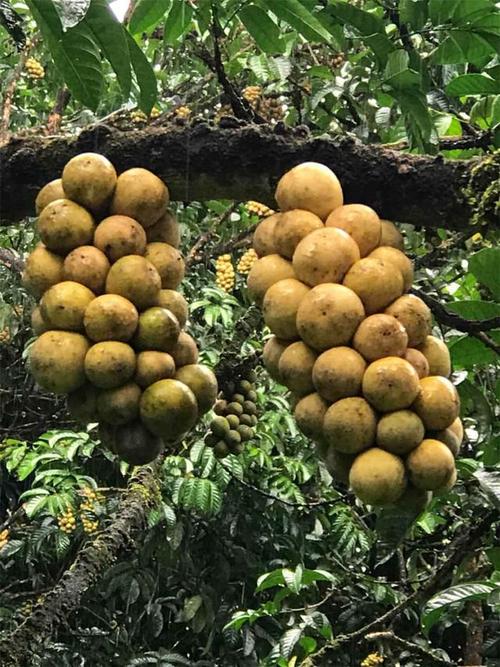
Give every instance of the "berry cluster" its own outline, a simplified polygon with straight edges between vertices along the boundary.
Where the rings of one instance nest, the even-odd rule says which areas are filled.
[[[384,660],[383,656],[376,652],[375,653],[371,653],[361,662],[361,667],[377,667],[383,664]]]
[[[249,214],[253,214],[259,217],[266,217],[274,214],[274,211],[266,205],[256,201],[250,200],[245,203],[245,208]]]
[[[59,529],[63,532],[70,534],[76,529],[76,520],[71,507],[66,512],[62,513],[58,518]]]
[[[185,106],[180,106],[175,109],[174,113],[177,118],[185,119],[189,118],[192,112],[192,111],[189,107]]]
[[[5,529],[0,532],[0,550],[8,543],[9,539],[9,529]]]
[[[259,108],[258,110],[260,115],[264,118],[269,121],[277,121],[282,120],[285,114],[285,109],[280,99],[276,97],[265,97],[260,100]]]
[[[7,326],[2,330],[0,330],[0,345],[4,344],[5,345],[9,343],[11,339],[11,335],[10,330]]]
[[[225,393],[222,393],[214,408],[217,415],[210,424],[211,433],[206,436],[205,441],[207,445],[213,447],[214,453],[217,458],[224,458],[230,453],[241,454],[244,448],[244,443],[253,438],[255,433],[254,427],[257,423],[257,408],[256,404],[257,396],[254,387],[255,376],[252,371],[246,379],[241,380],[237,383],[230,383]]]
[[[231,254],[225,254],[218,257],[215,264],[216,268],[216,285],[224,291],[229,292],[233,289],[235,282],[235,272],[231,260]]]
[[[254,86],[248,86],[243,89],[242,94],[243,98],[254,108],[257,106],[262,94],[262,90],[261,86],[256,85]]]
[[[342,52],[338,52],[331,60],[331,64],[332,68],[339,68],[344,64],[345,60],[345,54]]]
[[[134,124],[144,124],[148,121],[148,117],[147,116],[143,111],[139,109],[136,109],[132,111],[130,115],[131,119]]]
[[[39,61],[32,57],[31,57],[26,60],[25,66],[25,70],[27,71],[29,77],[35,79],[40,79],[44,78],[45,74],[44,68]]]
[[[244,253],[241,257],[237,265],[237,269],[239,273],[245,275],[249,273],[253,265],[258,258],[257,254],[253,248],[251,248]]]

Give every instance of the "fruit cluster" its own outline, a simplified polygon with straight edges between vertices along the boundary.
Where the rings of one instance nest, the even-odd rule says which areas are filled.
[[[257,254],[253,248],[251,248],[244,253],[241,257],[237,265],[237,269],[239,273],[245,275],[249,273],[253,265],[258,258]]]
[[[271,215],[275,212],[266,205],[256,201],[251,200],[246,202],[245,208],[249,214],[257,215],[259,217],[266,217]]]
[[[4,345],[9,343],[11,339],[11,333],[9,328],[5,327],[4,329],[0,330],[0,345],[4,344]]]
[[[0,531],[0,550],[8,543],[9,539],[9,534],[10,534],[8,529],[3,529],[5,530]]]
[[[348,480],[356,496],[369,505],[384,505],[407,499],[425,504],[430,492],[449,488],[456,482],[455,458],[463,436],[457,391],[448,378],[451,371],[448,349],[442,341],[431,335],[432,320],[429,308],[419,297],[407,294],[413,279],[413,264],[403,251],[403,238],[393,223],[382,221],[371,207],[358,204],[344,205],[341,186],[333,171],[318,163],[302,163],[285,174],[279,181],[275,196],[282,212],[262,220],[254,235],[254,248],[260,258],[253,266],[248,277],[248,289],[262,307],[264,319],[274,336],[265,344],[263,359],[270,374],[293,392],[295,405],[294,414],[299,428],[317,443],[319,452],[334,475]]]
[[[285,109],[280,99],[276,97],[265,97],[260,100],[258,108],[259,114],[264,118],[269,121],[277,121],[282,120],[285,114]]]
[[[174,111],[175,116],[178,118],[184,119],[188,119],[193,111],[188,107],[186,106],[178,106]]]
[[[255,376],[252,371],[245,380],[243,379],[236,383],[230,383],[226,391],[220,395],[214,409],[217,415],[210,424],[211,433],[206,436],[205,441],[207,445],[212,447],[216,458],[225,458],[229,453],[238,454],[242,453],[245,443],[254,437],[255,429],[257,422],[257,408],[256,404],[257,396],[254,386]]]
[[[243,89],[242,94],[243,98],[254,108],[258,105],[258,101],[259,101],[262,95],[262,90],[261,86],[256,85],[254,86],[248,86]]]
[[[39,61],[32,57],[29,57],[26,61],[25,65],[25,69],[28,74],[30,78],[36,79],[40,79],[44,78],[45,74],[44,68]]]
[[[58,518],[58,525],[60,530],[65,533],[70,534],[75,531],[76,527],[76,521],[75,517],[71,508],[61,514]]]
[[[338,52],[331,60],[332,69],[333,68],[338,68],[342,66],[344,64],[345,60],[345,54],[342,52]]]
[[[169,198],[168,189],[156,175],[143,168],[132,168],[117,176],[114,167],[103,155],[84,152],[71,159],[64,168],[62,177],[46,185],[37,195],[38,231],[42,241],[27,258],[23,278],[25,286],[41,302],[32,314],[32,326],[38,337],[31,347],[29,356],[32,375],[41,388],[59,394],[68,394],[68,408],[73,417],[81,423],[100,422],[102,440],[125,461],[137,465],[152,461],[164,448],[178,442],[212,406],[217,396],[217,382],[212,370],[197,364],[198,354],[196,343],[184,330],[189,306],[177,289],[184,275],[184,261],[179,251],[179,228],[174,216],[167,209]]]
[[[130,116],[133,123],[138,124],[143,124],[147,123],[148,119],[148,117],[143,111],[139,109],[134,109],[136,110],[131,111]]]
[[[374,653],[370,653],[361,663],[361,667],[377,667],[385,662],[384,657],[380,653],[376,652]]]
[[[216,285],[221,289],[229,293],[233,289],[235,282],[235,273],[230,254],[225,254],[218,257],[215,262],[216,272]]]

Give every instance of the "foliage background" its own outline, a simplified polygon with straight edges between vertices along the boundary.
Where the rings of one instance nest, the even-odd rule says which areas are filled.
[[[498,419],[498,329],[474,337],[464,322],[453,329],[436,320],[436,331],[450,346],[467,435],[458,463],[459,483],[450,493],[437,497],[421,515],[368,510],[332,479],[309,443],[295,429],[286,393],[257,364],[259,421],[256,434],[241,456],[218,461],[202,442],[209,418],[187,440],[178,454],[166,456],[158,469],[158,490],[142,534],[84,597],[81,607],[43,643],[34,665],[298,665],[317,652],[311,664],[374,665],[377,657],[392,665],[473,664],[475,650],[488,666],[500,664],[498,593],[500,554],[493,528],[456,558],[463,534],[498,506],[500,434]],[[438,153],[453,160],[493,153],[500,141],[500,16],[493,0],[363,0],[356,2],[297,0],[222,1],[138,0],[120,24],[104,0],[68,3],[32,0],[0,4],[2,137],[75,132],[99,122],[122,128],[181,125],[202,119],[216,124],[228,114],[259,123],[306,124],[313,133],[346,136],[414,153]],[[36,608],[94,534],[87,530],[110,531],[132,472],[101,447],[95,431],[81,432],[69,420],[63,404],[33,388],[26,367],[31,301],[20,285],[20,264],[36,241],[32,218],[16,226],[0,228],[0,363],[1,506],[4,534],[0,536],[0,628],[5,639]],[[177,203],[185,254],[201,238],[205,240],[182,288],[190,303],[190,325],[206,363],[216,367],[227,348],[240,357],[257,360],[267,333],[254,318],[242,275],[229,295],[215,286],[214,258],[231,250],[234,264],[251,241],[247,233],[258,220],[241,202],[210,201]],[[416,286],[445,302],[449,310],[470,321],[500,316],[498,228],[478,224],[459,231],[404,228],[406,247],[418,266]],[[401,614],[379,628],[394,635],[368,639],[361,629],[401,604]],[[410,596],[437,574],[448,561],[457,565],[420,604]],[[34,58],[43,66],[43,78],[30,75],[26,58]],[[66,511],[75,517],[75,530],[64,532],[59,521]],[[260,86],[258,100],[251,105],[243,93],[247,86]],[[236,251],[232,243],[236,237],[244,239]]]

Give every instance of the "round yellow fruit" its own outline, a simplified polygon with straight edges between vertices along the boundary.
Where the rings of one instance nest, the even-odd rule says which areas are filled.
[[[188,304],[185,298],[177,291],[170,289],[162,289],[159,293],[156,305],[171,311],[177,319],[181,328],[183,328],[186,324],[188,316]]]
[[[181,331],[175,345],[170,353],[174,359],[176,367],[177,368],[190,364],[196,364],[198,360],[198,349],[195,341],[190,335],[183,331]]]
[[[342,230],[334,228],[323,228],[313,232],[303,239],[298,245],[293,256],[293,268],[298,278],[307,284],[313,286],[325,283],[336,283],[341,282],[344,276],[354,263],[359,260],[359,250],[357,245],[347,233]]]
[[[277,254],[272,254],[261,258],[254,263],[248,275],[247,283],[249,292],[256,302],[261,303],[267,290],[273,285],[279,281],[286,279],[295,278],[295,273],[291,263]]]
[[[464,436],[464,430],[463,425],[461,420],[458,416],[454,421],[448,428],[452,430],[452,432],[456,435],[460,445],[462,444]]]
[[[266,292],[263,303],[263,314],[265,323],[275,335],[284,340],[292,340],[298,338],[298,334],[296,322],[298,309],[301,302],[304,297],[309,291],[309,287],[294,278],[281,280],[271,286]]]
[[[363,394],[373,407],[381,412],[389,412],[406,408],[412,404],[419,394],[420,390],[419,378],[415,369],[406,361],[398,357],[386,357],[372,362],[368,367],[363,377],[362,386]]]
[[[135,347],[140,350],[156,350],[166,352],[171,352],[175,346],[180,332],[180,327],[178,322],[174,315],[168,310],[157,306],[148,309],[140,314],[137,328],[134,340]]]
[[[45,322],[53,329],[60,329],[70,331],[82,331],[84,328],[84,315],[87,308],[95,297],[94,293],[85,286],[73,281],[64,281],[54,285],[48,290],[44,294],[40,303],[41,313]]]
[[[198,409],[195,396],[189,387],[180,381],[173,379],[165,379],[151,385],[143,392],[140,405],[141,418],[146,427],[154,434],[168,440],[174,440],[188,431],[194,426],[198,415]]]
[[[274,230],[273,239],[276,250],[280,255],[288,259],[291,259],[299,242],[310,233],[324,227],[322,220],[317,216],[305,210],[295,209],[281,214],[280,223],[275,225]]]
[[[403,456],[407,454],[421,443],[425,436],[425,429],[422,421],[415,413],[410,410],[405,409],[391,412],[382,416],[377,425],[377,445],[381,448],[398,455]]]
[[[404,251],[404,241],[403,237],[401,233],[393,223],[387,220],[381,220],[381,233],[380,246],[388,246],[393,247],[399,250]]]
[[[323,423],[324,417],[328,408],[328,402],[323,399],[319,394],[315,392],[301,398],[296,404],[294,410],[294,416],[298,427],[305,436],[315,439],[322,437]]]
[[[447,428],[455,421],[459,414],[460,407],[460,403],[457,391],[453,384],[446,378],[439,376],[429,376],[420,380],[420,392],[414,403],[413,408],[420,417],[428,430],[440,431]]]
[[[363,204],[347,204],[339,207],[332,211],[326,221],[326,227],[330,227],[342,229],[350,235],[356,243],[359,249],[360,256],[364,257],[379,245],[381,236],[381,223],[379,217],[373,209]]]
[[[267,371],[272,378],[278,382],[281,382],[281,377],[279,371],[279,362],[282,354],[289,344],[289,341],[283,341],[272,335],[266,342],[264,346],[262,356],[264,365]]]
[[[122,296],[130,301],[140,310],[150,307],[157,303],[161,286],[161,279],[155,267],[143,257],[136,255],[130,255],[121,258],[111,267],[106,280],[106,292]]]
[[[126,462],[132,465],[143,465],[152,462],[160,454],[164,447],[161,438],[155,436],[149,431],[145,427],[139,420],[135,422],[116,428],[113,433],[113,448],[115,453]]]
[[[408,348],[403,356],[403,358],[407,361],[414,367],[418,374],[420,379],[429,375],[429,365],[427,360],[425,356],[418,350],[414,348]]]
[[[50,329],[47,323],[44,319],[39,306],[36,306],[33,310],[31,316],[31,326],[33,331],[36,336],[38,336]]]
[[[348,397],[338,401],[329,407],[325,415],[323,426],[323,437],[330,447],[347,454],[356,454],[366,449],[374,444],[377,424],[376,414],[366,400],[360,397]]]
[[[217,398],[218,386],[216,377],[212,370],[203,365],[197,364],[189,364],[182,367],[175,373],[175,378],[189,387],[195,396],[198,408],[198,413],[201,415],[209,411],[214,405]]]
[[[94,344],[88,351],[85,358],[85,373],[89,381],[97,387],[104,389],[109,389],[121,386],[133,378],[135,372],[136,360],[134,351],[130,346],[125,343],[116,341],[105,341]]]
[[[97,406],[97,401],[98,391],[91,383],[87,383],[78,389],[70,393],[67,398],[67,404],[68,410],[72,418],[77,422],[81,424],[86,424],[98,421]]]
[[[368,315],[381,311],[402,294],[403,290],[403,277],[398,268],[381,260],[369,257],[365,257],[354,264],[344,277],[343,284],[353,290],[360,298]]]
[[[451,452],[456,459],[460,450],[461,442],[456,432],[450,427],[440,431],[433,431],[429,432],[428,437],[432,439],[438,440],[447,446]]]
[[[278,371],[281,383],[283,384],[295,394],[299,396],[303,396],[314,391],[314,386],[312,380],[312,371],[317,355],[314,351],[302,342],[298,341],[288,346],[281,355],[279,360]]]
[[[298,332],[303,341],[315,349],[321,351],[348,343],[362,321],[365,314],[363,304],[359,298],[353,291],[342,285],[331,283],[325,283],[313,287],[301,300],[297,311],[296,324]]]
[[[140,387],[145,388],[157,381],[174,377],[175,373],[175,363],[173,358],[169,353],[149,350],[147,351],[139,352],[136,359],[136,370],[134,380]]]
[[[175,248],[178,248],[180,244],[180,227],[175,215],[171,211],[166,211],[164,215],[153,225],[146,229],[147,243],[158,242],[165,243]]]
[[[253,247],[259,258],[269,255],[278,253],[274,240],[274,232],[277,224],[279,224],[282,213],[275,213],[261,221],[255,230],[253,237]]]
[[[336,401],[343,398],[357,395],[360,391],[364,372],[366,367],[366,363],[358,352],[348,347],[340,346],[324,351],[317,359],[313,368],[313,383],[316,390],[324,399],[331,401]]]
[[[113,340],[125,342],[129,341],[135,333],[139,318],[137,310],[133,304],[125,298],[115,294],[107,294],[95,298],[86,309],[84,316],[84,325],[87,336],[94,342]]]
[[[66,256],[63,266],[63,275],[65,280],[73,281],[81,284],[87,287],[95,294],[100,294],[104,290],[105,282],[110,266],[109,262],[104,253],[94,246],[81,246],[72,251]]]
[[[62,176],[62,184],[67,197],[95,213],[100,212],[106,208],[111,200],[117,181],[116,171],[110,161],[102,155],[95,153],[82,153],[69,160],[64,168]]]
[[[399,321],[389,315],[379,313],[370,316],[363,320],[357,329],[353,339],[353,347],[369,362],[374,361],[383,357],[394,356],[402,357],[405,353],[407,346],[408,337],[406,331]]]
[[[430,439],[424,439],[420,445],[409,454],[406,462],[410,479],[413,485],[420,489],[432,491],[442,488],[448,483],[455,470],[455,465],[453,456],[447,446],[438,440]]]
[[[424,355],[428,362],[429,366],[429,375],[448,377],[451,373],[451,363],[449,351],[445,342],[432,335],[428,335],[418,347],[419,351]]]
[[[88,245],[92,243],[95,226],[93,218],[88,211],[76,203],[67,199],[59,199],[51,202],[44,208],[39,217],[37,225],[41,239],[49,250],[64,255],[76,248],[83,245]]]
[[[39,192],[35,200],[35,204],[36,214],[39,215],[47,205],[54,200],[67,198],[62,185],[62,179],[58,178],[47,183]]]
[[[36,298],[40,298],[46,290],[63,280],[63,259],[46,248],[41,244],[31,252],[26,261],[22,279],[24,287]]]
[[[275,198],[279,207],[283,211],[294,209],[302,209],[307,210],[315,214],[323,220],[335,209],[343,204],[343,195],[341,185],[333,171],[324,165],[316,162],[304,162],[291,169],[282,176],[278,183],[275,194]]]
[[[63,331],[46,331],[36,340],[30,349],[29,355],[31,372],[35,380],[42,388],[57,394],[69,393],[81,387],[85,382],[84,362],[89,346],[87,339],[81,334]]]
[[[165,214],[169,203],[169,193],[165,184],[154,173],[142,168],[133,168],[124,172],[118,177],[111,205],[112,214],[126,215],[137,221],[145,228],[151,227]]]
[[[413,282],[414,274],[413,263],[404,253],[397,249],[387,246],[379,246],[368,255],[373,258],[379,259],[398,268],[403,276],[403,291],[405,292],[409,290]]]
[[[146,234],[143,227],[133,219],[127,216],[121,215],[114,215],[106,218],[99,223],[94,233],[94,245],[106,255],[112,263],[127,255],[144,255],[146,247]]]
[[[153,242],[146,245],[145,257],[157,270],[161,279],[161,285],[163,289],[176,289],[183,279],[185,272],[185,266],[183,258],[179,251],[173,247],[165,243],[157,242]]]
[[[378,448],[371,448],[357,456],[350,470],[349,479],[350,485],[354,493],[360,500],[369,505],[382,506],[396,502],[402,495],[406,488],[406,481],[405,468],[401,459],[395,455]]]
[[[413,295],[405,295],[398,298],[385,309],[385,313],[390,315],[399,320],[406,330],[408,335],[408,345],[411,347],[416,347],[422,344],[426,339],[431,330],[432,324],[432,317],[431,312],[427,305],[418,297]]]

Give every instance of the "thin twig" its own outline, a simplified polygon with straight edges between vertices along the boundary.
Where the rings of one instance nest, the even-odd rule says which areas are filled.
[[[388,641],[400,648],[409,651],[411,656],[418,655],[428,660],[432,660],[434,665],[445,667],[454,667],[455,664],[438,656],[432,651],[416,643],[408,641],[395,635],[392,631],[380,631],[378,632],[370,633],[365,636],[365,640],[370,642],[381,641]]]

